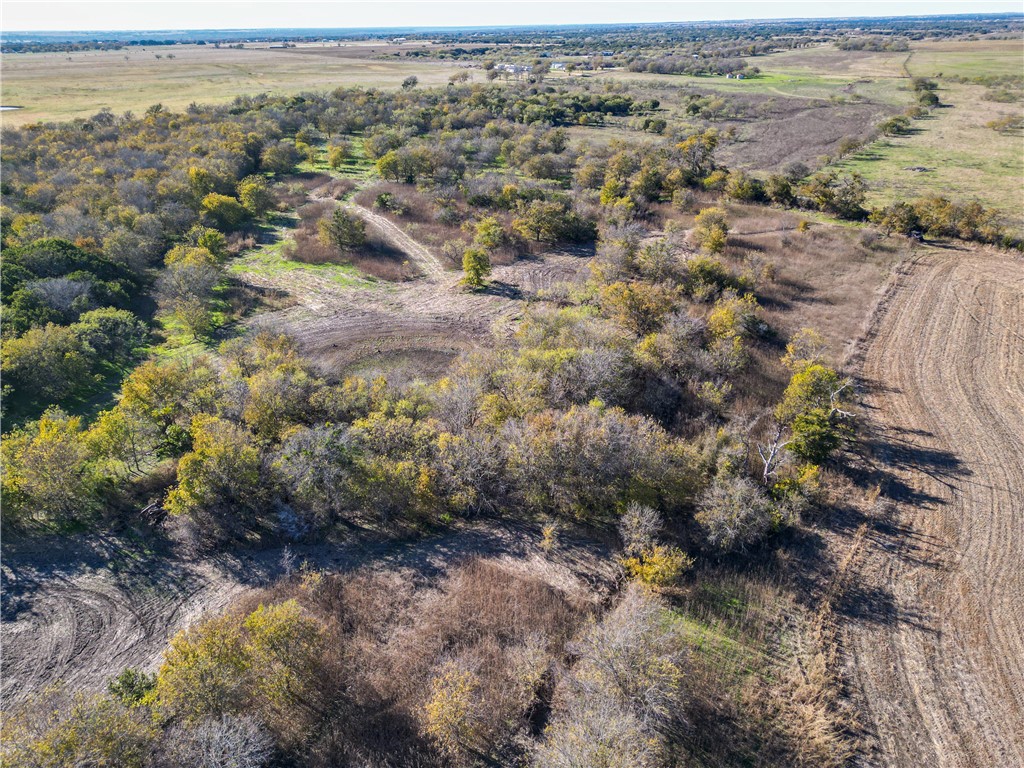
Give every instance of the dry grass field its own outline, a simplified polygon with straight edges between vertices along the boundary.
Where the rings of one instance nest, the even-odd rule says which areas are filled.
[[[214,104],[232,101],[236,96],[261,93],[291,93],[306,90],[327,90],[342,86],[397,88],[409,75],[415,75],[423,85],[443,84],[457,68],[453,65],[423,60],[414,62],[377,60],[373,57],[390,49],[384,45],[353,43],[344,48],[322,46],[297,49],[271,49],[267,46],[236,49],[189,45],[88,52],[3,54],[2,104],[22,108],[2,113],[3,125],[16,126],[43,120],[62,120],[89,116],[106,107],[119,114],[125,111],[140,112],[157,103],[179,111],[193,102]]]

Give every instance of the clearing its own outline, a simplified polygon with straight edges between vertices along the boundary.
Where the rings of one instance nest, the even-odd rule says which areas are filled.
[[[883,492],[893,503],[875,517],[849,611],[853,616],[847,639],[851,680],[860,695],[874,749],[870,765],[959,767],[1024,765],[1024,533],[1024,280],[1024,262],[1018,254],[952,248],[932,249],[902,265],[863,351],[863,368],[875,460],[884,476]]]

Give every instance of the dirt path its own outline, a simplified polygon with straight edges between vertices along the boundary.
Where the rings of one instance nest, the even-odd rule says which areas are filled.
[[[930,251],[904,268],[864,350],[863,368],[875,455],[886,478],[885,493],[894,500],[891,513],[876,522],[851,608],[854,616],[847,638],[851,678],[861,697],[873,750],[864,757],[864,765],[1004,768],[1024,765],[1024,260],[1013,255],[965,250]]]
[[[128,666],[155,671],[169,638],[205,615],[222,609],[234,598],[266,584],[283,573],[281,549],[225,554],[206,560],[190,561],[174,555],[147,553],[131,543],[116,538],[84,537],[75,540],[37,543],[34,551],[21,551],[5,543],[3,570],[3,620],[0,629],[3,651],[1,703],[4,707],[59,680],[71,690],[102,691],[111,676]],[[540,531],[512,523],[484,523],[429,538],[403,542],[357,538],[341,544],[293,547],[296,565],[306,561],[325,571],[342,572],[361,567],[403,572],[403,579],[430,583],[467,556],[491,557],[545,579],[549,584],[586,598],[596,599],[615,577],[610,554],[603,545],[565,533],[556,551],[542,552]]]
[[[440,278],[444,276],[446,271],[441,262],[431,253],[429,249],[416,241],[395,224],[385,217],[374,212],[370,209],[355,203],[348,203],[349,207],[355,210],[366,220],[381,230],[387,240],[404,252],[420,269],[429,278]]]

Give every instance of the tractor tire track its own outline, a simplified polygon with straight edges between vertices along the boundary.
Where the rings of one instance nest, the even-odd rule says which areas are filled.
[[[887,519],[877,520],[859,581],[846,612],[851,616],[847,636],[850,676],[863,709],[871,744],[863,765],[985,768],[1024,765],[1024,336],[1024,259],[1006,253],[965,251],[931,252],[911,262],[901,274],[871,331],[861,360],[874,452],[884,474],[886,495],[895,502]]]

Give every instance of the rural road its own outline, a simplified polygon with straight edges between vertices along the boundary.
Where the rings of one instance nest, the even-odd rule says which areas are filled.
[[[1024,260],[1011,254],[952,248],[943,252],[931,250],[904,266],[867,340],[862,367],[874,456],[886,478],[882,489],[895,502],[886,518],[876,520],[856,590],[849,600],[847,645],[850,679],[862,700],[864,724],[874,745],[861,764],[873,766],[948,768],[1006,768],[1024,765]]]

